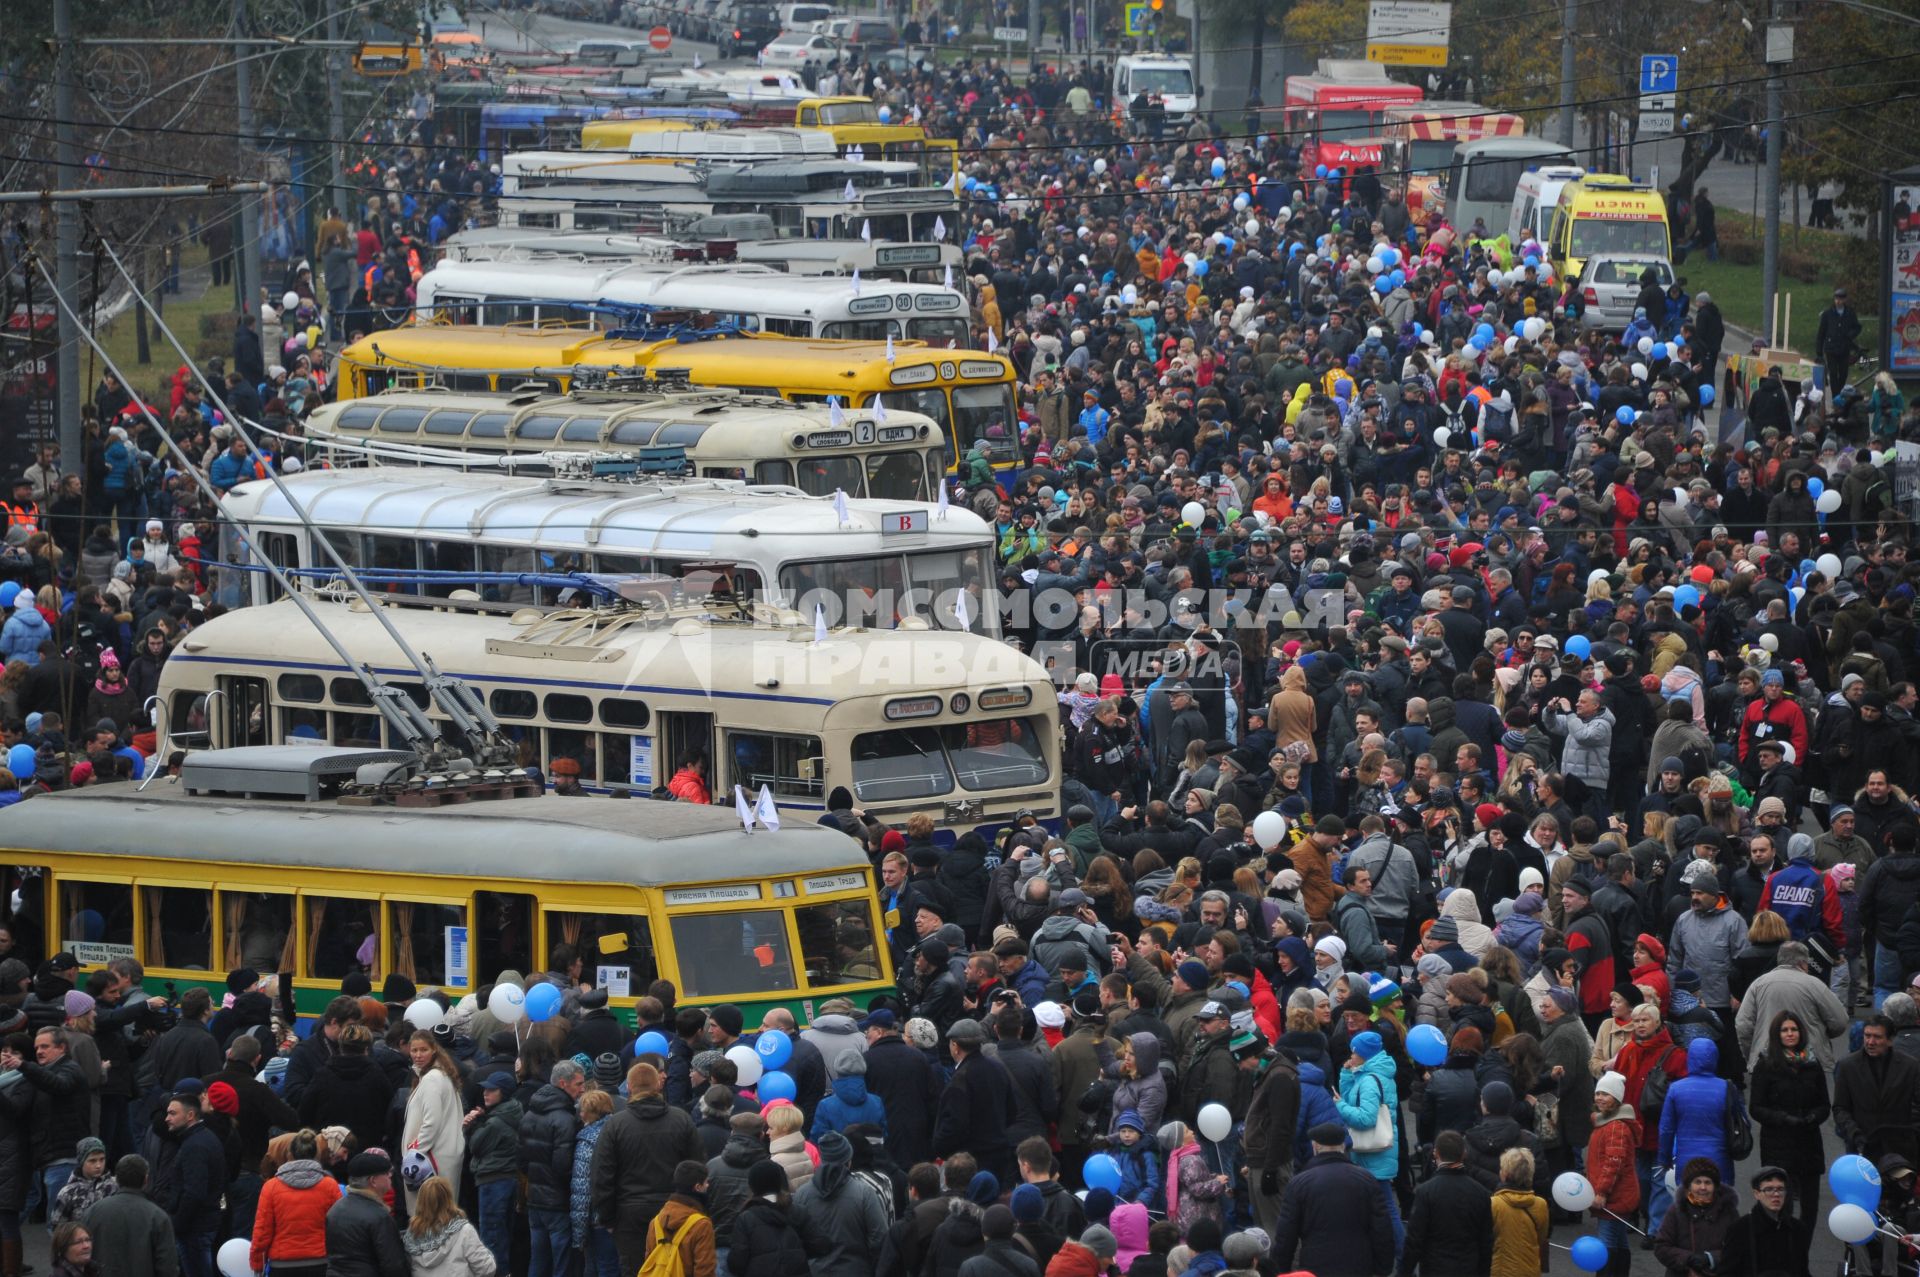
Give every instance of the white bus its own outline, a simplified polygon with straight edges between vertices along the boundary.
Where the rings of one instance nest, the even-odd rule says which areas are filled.
[[[880,279],[944,285],[950,278],[957,289],[965,284],[964,255],[957,245],[946,242],[903,243],[881,240],[804,240],[779,237],[772,219],[762,214],[732,214],[697,220],[674,238],[614,233],[556,233],[533,229],[472,228],[456,232],[441,244],[441,262],[492,262],[563,260],[601,263],[606,269],[621,264],[669,265],[705,261],[736,261],[768,266],[795,276],[850,276],[857,270],[864,281]]]
[[[554,601],[556,590],[504,579],[508,575],[577,572],[683,579],[727,571],[737,594],[801,609],[811,622],[817,603],[830,621],[889,627],[909,618],[997,637],[992,527],[959,505],[942,513],[931,503],[847,499],[844,522],[832,497],[813,497],[794,488],[719,480],[637,481],[514,477],[383,466],[356,470],[306,470],[281,479],[336,551],[374,586],[398,594],[449,595],[460,583],[424,574],[497,574],[503,578],[477,587],[490,601],[534,604]],[[222,503],[223,517],[245,529],[267,558],[284,569],[325,575],[333,565],[274,483],[253,481],[236,486]],[[225,580],[227,602],[266,602],[278,593],[266,571],[247,570],[240,586]],[[230,532],[221,561],[244,565],[247,552]]]
[[[856,292],[843,277],[789,275],[762,264],[718,263],[610,265],[604,262],[537,261],[442,262],[417,281],[416,314],[423,322],[494,325],[525,321],[588,320],[598,329],[622,329],[639,307],[684,311],[734,323],[743,330],[795,337],[878,341],[915,339],[935,348],[962,349],[969,340],[968,303],[958,291],[936,284],[874,282]]]
[[[306,433],[328,465],[390,464],[509,471],[520,474],[646,473],[793,485],[810,494],[922,501],[935,498],[947,451],[944,432],[923,413],[891,413],[877,422],[871,409],[845,409],[836,422],[831,409],[723,388],[652,382],[637,390],[627,378],[597,388],[581,380],[566,394],[536,385],[509,392],[428,388],[389,391],[320,407],[306,423]]]
[[[1045,818],[1058,812],[1060,733],[1053,689],[1039,663],[1003,643],[976,634],[932,632],[917,620],[896,630],[834,629],[818,642],[814,622],[793,613],[711,599],[500,614],[465,599],[386,602],[379,606],[413,648],[474,689],[522,749],[523,765],[575,774],[588,792],[654,792],[688,757],[704,756],[714,801],[727,805],[735,783],[755,794],[763,784],[796,821],[817,817],[834,787],[846,787],[865,811],[891,824],[924,810],[949,827],[1008,822],[1024,807]],[[298,743],[401,748],[356,677],[289,600],[229,612],[194,629],[169,656],[159,682],[162,727],[170,748]],[[346,648],[443,724],[413,668],[366,605],[314,598],[311,605]],[[650,809],[640,806],[631,818],[644,825]]]

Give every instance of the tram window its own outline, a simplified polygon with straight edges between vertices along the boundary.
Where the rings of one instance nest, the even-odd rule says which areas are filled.
[[[546,715],[550,720],[558,722],[581,723],[593,721],[593,709],[591,699],[582,695],[554,693],[546,696],[544,702]]]
[[[753,481],[758,484],[781,485],[791,485],[793,481],[790,463],[783,460],[757,462]]]
[[[332,727],[331,740],[334,745],[368,748],[379,748],[381,739],[382,719],[378,714],[356,714],[336,711],[332,715]]]
[[[360,706],[371,706],[372,702],[368,692],[357,678],[333,678],[330,684],[331,699],[337,704]]]
[[[412,408],[395,408],[387,411],[380,419],[376,429],[377,433],[386,434],[417,434],[421,422],[425,415],[425,410]]]
[[[550,728],[547,733],[549,765],[547,769],[550,775],[561,760],[569,760],[578,765],[580,781],[584,784],[597,782],[598,776],[598,748],[594,733]]]
[[[443,986],[448,983],[446,928],[468,926],[466,908],[449,905],[388,901],[385,906],[387,929],[393,943],[392,972],[419,983]]]
[[[266,892],[241,893],[223,890],[220,897],[223,965],[228,970],[246,967],[259,972],[293,970],[294,900],[292,895]]]
[[[206,699],[203,693],[191,690],[183,690],[175,693],[167,715],[167,730],[170,737],[177,743],[196,738],[204,738],[208,733],[207,710]]]
[[[745,785],[750,792],[756,792],[763,784],[769,786],[777,797],[818,797],[822,792],[820,776],[823,752],[818,738],[732,731],[728,733],[733,782]]]
[[[828,496],[836,490],[860,495],[864,490],[864,477],[861,459],[856,456],[822,457],[810,456],[796,460],[795,467],[798,477],[798,486],[810,496]]]
[[[58,949],[79,952],[84,946],[92,955],[133,956],[134,923],[133,890],[130,885],[89,882],[66,879],[60,882],[60,916],[63,929]]]
[[[382,534],[369,534],[367,540],[370,551],[369,571],[375,578],[376,588],[398,589],[404,592],[413,592],[416,587],[398,586],[394,583],[377,581],[380,571],[413,571],[417,569],[418,548],[415,538]]]
[[[426,434],[441,436],[458,436],[464,434],[473,418],[473,413],[455,410],[440,410],[432,413],[427,417],[424,428]]]
[[[789,990],[795,987],[784,916],[778,910],[730,911],[715,913],[685,914],[670,919],[676,951],[689,959],[680,964],[681,994],[687,999]]]
[[[611,727],[645,730],[650,721],[650,710],[645,702],[633,698],[606,697],[599,702],[600,722]]]
[[[377,983],[382,977],[379,967],[379,939],[375,931],[374,901],[359,899],[302,895],[307,931],[306,974],[312,978],[337,980],[362,971]]]
[[[598,443],[606,423],[604,417],[575,417],[568,421],[561,433],[561,437],[565,442]]]
[[[620,555],[600,553],[593,556],[593,570],[603,574],[651,575],[656,571],[652,559],[642,556]]]
[[[365,432],[370,431],[381,410],[380,405],[376,404],[369,406],[357,406],[344,409],[335,420],[335,428],[339,430]]]
[[[332,547],[339,560],[354,568],[362,566],[360,538],[357,533],[339,529],[327,528],[321,530],[321,534]],[[338,572],[338,564],[333,556],[317,554],[315,566],[330,571]]]
[[[320,703],[325,697],[325,683],[319,676],[289,673],[280,675],[277,682],[278,695],[282,700],[306,703]]]
[[[472,953],[474,988],[494,982],[501,972],[511,970],[525,974],[535,970],[533,962],[533,896],[520,894],[480,891],[475,893],[475,917],[477,928],[473,936]]]
[[[490,693],[489,702],[491,710],[497,717],[531,719],[538,715],[538,698],[534,693],[515,689],[495,689]]]
[[[421,567],[431,572],[471,574],[475,567],[475,546],[469,542],[422,540],[417,544]],[[427,585],[427,593],[435,597],[448,597],[456,589],[472,589],[474,583],[469,580],[461,582],[440,581]]]
[[[540,571],[540,566],[532,549],[524,546],[518,547],[482,545],[480,557],[480,570],[484,573],[507,574],[530,574]],[[501,581],[483,584],[479,590],[486,601],[498,603],[531,604],[536,602],[534,587],[516,582]]]
[[[138,956],[147,966],[203,971],[212,969],[213,898],[211,889],[143,885],[140,890],[145,922],[145,949]]]
[[[639,420],[629,420],[621,422],[614,427],[608,441],[613,444],[643,446],[650,444],[654,435],[662,425],[659,421]]]
[[[308,741],[317,742],[325,740],[327,735],[326,711],[304,707],[283,707],[280,711],[281,718],[280,739],[288,741]]]
[[[561,416],[548,414],[536,414],[523,419],[514,431],[514,438],[528,440],[553,440],[565,419]]]
[[[953,789],[953,778],[937,733],[929,727],[895,729],[858,735],[852,744],[855,797],[868,802],[936,797]]]
[[[570,945],[581,955],[584,974],[600,966],[623,966],[629,968],[630,986],[635,996],[641,996],[660,975],[657,951],[652,938],[649,918],[641,914],[595,913],[548,910],[545,915],[549,950],[562,943]]]
[[[865,491],[869,498],[921,501],[926,499],[926,474],[924,458],[917,451],[869,455],[866,461],[867,479]]]
[[[745,467],[721,466],[705,467],[701,470],[701,476],[705,478],[714,478],[730,480],[743,480],[747,477]]]
[[[761,320],[761,329],[767,333],[792,337],[809,337],[813,335],[813,326],[810,320],[767,317]]]
[[[867,900],[855,899],[799,907],[795,913],[807,986],[816,989],[881,978],[881,970],[876,951],[872,918]]]
[[[953,762],[954,771],[964,789],[975,791],[1022,785],[1042,784],[1050,778],[1034,720],[1007,718],[944,725],[939,730],[945,748]]]
[[[500,439],[505,438],[511,415],[506,413],[485,412],[475,415],[468,430],[468,437],[474,439]]]

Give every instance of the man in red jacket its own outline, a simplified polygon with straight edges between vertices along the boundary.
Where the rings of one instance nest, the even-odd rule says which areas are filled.
[[[1784,739],[1792,745],[1792,759],[1803,760],[1808,757],[1809,732],[1806,718],[1798,703],[1786,695],[1784,675],[1778,669],[1768,669],[1762,676],[1762,696],[1750,703],[1744,716],[1737,746],[1742,775],[1750,784],[1758,776],[1759,764],[1756,746],[1763,740]]]
[[[1590,1034],[1596,1034],[1609,1016],[1611,993],[1616,983],[1614,947],[1605,919],[1592,907],[1593,884],[1576,874],[1562,883],[1562,901],[1566,924],[1566,946],[1578,972],[1577,987],[1582,1017]]]

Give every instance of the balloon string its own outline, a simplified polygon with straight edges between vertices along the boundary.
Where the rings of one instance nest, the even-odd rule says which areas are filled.
[[[1634,1232],[1644,1237],[1648,1235],[1627,1220],[1604,1207],[1600,1207],[1601,1211]]]

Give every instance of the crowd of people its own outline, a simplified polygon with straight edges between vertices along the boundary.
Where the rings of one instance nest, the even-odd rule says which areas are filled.
[[[967,464],[961,493],[994,521],[1010,634],[1057,673],[1065,764],[1057,829],[1031,819],[938,841],[931,815],[888,829],[836,792],[825,816],[872,852],[900,989],[865,1006],[826,1001],[811,1016],[683,1005],[660,983],[625,1022],[564,946],[547,972],[492,981],[560,989],[563,1009],[539,1024],[500,1022],[486,987],[464,997],[350,976],[315,1026],[293,1024],[271,973],[154,1005],[130,958],[82,976],[70,953],[0,961],[0,1277],[17,1277],[23,1219],[47,1215],[58,1277],[209,1273],[235,1238],[250,1269],[365,1277],[676,1273],[1085,1277],[1274,1272],[1531,1275],[1564,1261],[1623,1275],[1641,1247],[1672,1277],[1807,1276],[1828,1162],[1844,1152],[1876,1164],[1889,1228],[1920,1229],[1920,774],[1920,580],[1892,448],[1920,431],[1897,387],[1755,385],[1736,434],[1718,430],[1721,357],[1737,344],[1710,296],[1652,286],[1627,329],[1600,329],[1542,251],[1410,213],[1391,174],[1303,168],[1299,143],[1262,114],[1177,128],[1106,109],[1103,67],[1045,68],[1022,84],[992,60],[835,77],[962,143],[965,244],[979,344],[1011,356],[1021,379],[1020,464],[1010,477]],[[222,605],[203,567],[221,518],[111,377],[94,396],[80,465],[44,450],[4,504],[0,803],[167,766],[144,709],[169,650]],[[233,356],[206,370],[242,423],[225,418],[186,369],[140,396],[220,492],[256,473],[242,422],[288,431],[329,394],[328,346],[360,302],[403,306],[422,251],[485,203],[488,177],[425,121],[389,154],[355,219],[325,218],[309,266],[236,326]],[[1880,1238],[1857,1247],[1862,1272],[1913,1271],[1913,1248]],[[761,1096],[758,1061],[779,1058],[796,1094]],[[1821,332],[1858,334],[1843,295]],[[282,467],[301,450],[260,438]],[[1020,606],[1065,590],[1074,607]]]

